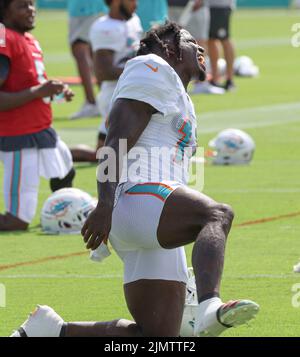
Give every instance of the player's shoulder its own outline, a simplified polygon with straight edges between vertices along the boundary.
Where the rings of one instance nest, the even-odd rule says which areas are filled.
[[[141,25],[141,21],[139,16],[135,13],[131,16],[133,17],[129,20],[129,22],[134,23],[138,25]]]
[[[107,15],[104,15],[96,20],[92,25],[90,31],[90,33],[97,32],[107,32],[107,34],[118,31],[123,28],[123,22],[119,20],[113,19]]]
[[[27,38],[25,39],[30,41],[33,42],[38,42],[38,41],[31,33],[27,32],[24,34],[24,37]]]
[[[147,64],[152,66],[156,70],[152,72],[157,73],[160,69],[166,71],[172,71],[172,67],[161,57],[157,55],[153,54],[149,54],[147,55],[143,55],[137,56],[132,59],[127,63],[127,67],[135,68],[140,67],[144,68],[147,67]],[[151,68],[148,67],[150,70]]]
[[[22,36],[21,34],[13,30],[6,27],[2,24],[1,25],[1,37],[5,38],[6,42],[15,42],[19,40]]]
[[[168,79],[175,79],[176,74],[173,68],[161,57],[154,54],[149,54],[147,55],[138,56],[127,62],[125,69],[125,72],[129,73],[134,72],[138,73],[141,77],[155,77],[156,80],[162,77],[168,77]]]

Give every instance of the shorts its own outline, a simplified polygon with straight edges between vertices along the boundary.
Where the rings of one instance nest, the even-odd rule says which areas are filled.
[[[230,20],[232,12],[232,9],[228,7],[229,8],[212,8],[214,7],[210,8],[210,25],[209,38],[211,39],[215,39],[224,40],[230,38]]]
[[[93,16],[72,17],[69,18],[69,42],[71,46],[74,43],[79,40],[83,41],[87,43],[91,43],[90,42],[89,34],[91,26],[94,22],[94,21],[98,19],[99,15],[91,15]]]
[[[97,102],[98,108],[102,118],[102,120],[101,124],[99,128],[99,133],[107,135],[106,121],[108,117],[110,108],[111,101],[114,91],[116,87],[117,83],[116,81],[112,81],[110,82],[106,82],[102,84],[101,89],[97,97]]]
[[[38,190],[41,176],[47,179],[54,178],[63,178],[69,173],[73,166],[71,154],[65,143],[58,138],[56,148],[42,149],[33,148],[10,152],[0,151],[0,160],[4,165],[4,198],[6,211],[14,216],[19,218],[25,222],[30,223],[35,216],[38,199]]]
[[[173,249],[165,249],[160,246],[157,237],[157,231],[161,215],[164,205],[170,194],[180,186],[180,183],[164,181],[160,183],[147,183],[135,185],[129,188],[124,185],[119,187],[120,191],[116,198],[116,202],[112,218],[112,227],[109,240],[115,250],[124,263],[124,283],[127,284],[135,281],[144,279],[149,280],[160,280],[177,281],[186,283],[188,278],[186,258],[184,247]]]
[[[204,6],[192,14],[191,19],[187,26],[186,25],[186,30],[190,32],[193,37],[197,40],[207,41],[208,40],[210,21],[210,12],[208,6]],[[183,7],[169,7],[169,16],[172,21],[178,22],[183,10]]]

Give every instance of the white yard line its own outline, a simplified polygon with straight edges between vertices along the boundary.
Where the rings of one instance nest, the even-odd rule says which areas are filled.
[[[273,38],[269,37],[263,38],[251,38],[245,39],[235,40],[236,47],[240,50],[239,51],[253,48],[264,47],[288,46],[291,46],[291,37],[281,37]],[[68,51],[67,46],[65,52],[51,52],[45,53],[45,63],[53,64],[55,63],[59,64],[66,63],[72,63],[73,60],[71,55]],[[287,34],[290,35],[290,33]],[[291,34],[292,36],[292,31]]]
[[[17,279],[65,279],[69,280],[74,279],[93,279],[97,280],[112,279],[121,279],[123,275],[115,274],[94,275],[66,274],[68,275],[59,274],[15,274],[13,275],[0,275],[0,279],[12,279],[10,280]],[[289,279],[298,278],[300,281],[300,275],[291,273],[289,274],[264,274],[242,275],[224,275],[223,279],[245,279],[249,280],[264,279]]]
[[[235,41],[236,47],[237,47],[239,51],[251,48],[266,47],[287,46],[291,46],[291,38],[289,37],[281,37],[271,38],[265,37],[267,38],[253,38],[237,40]],[[289,35],[291,34],[287,32]]]
[[[240,109],[210,112],[201,114],[198,114],[198,128],[199,136],[201,139],[201,134],[215,133],[221,130],[228,128],[247,129],[287,124],[300,121],[300,102],[295,102],[293,103],[284,103],[280,104]],[[98,127],[91,127],[87,128],[78,128],[58,129],[57,131],[62,138],[68,145],[85,144],[94,146],[93,145],[92,139],[96,144],[96,140]]]
[[[276,193],[300,193],[300,188],[249,188],[242,189],[244,188],[238,189],[239,188],[235,189],[207,189],[206,192],[215,193],[221,193],[240,194],[259,193],[271,193],[269,194]]]
[[[69,274],[64,274],[66,275],[60,274],[14,274],[12,275],[0,275],[0,279],[95,279],[99,280],[104,279],[118,279],[122,278],[122,275],[116,274],[93,275]]]
[[[248,108],[213,112],[198,114],[199,123],[198,128],[199,134],[216,132],[231,127],[240,129],[255,128],[286,124],[300,121],[300,105],[299,101],[294,103],[287,103],[272,105]]]

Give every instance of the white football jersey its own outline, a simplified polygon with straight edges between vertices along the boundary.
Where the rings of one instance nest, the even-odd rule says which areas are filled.
[[[90,32],[90,39],[93,52],[95,52],[102,49],[114,51],[114,65],[123,69],[127,61],[127,60],[132,58],[136,55],[143,32],[140,20],[138,16],[135,13],[129,21],[114,19],[107,15],[103,16],[96,20],[91,27]],[[105,90],[105,87],[111,87],[116,85],[116,81],[104,81],[102,84],[102,89]]]
[[[157,110],[135,145],[128,154],[127,169],[123,167],[122,178],[121,182],[135,183],[140,182],[176,181],[187,185],[189,159],[197,150],[196,131],[196,117],[193,104],[186,91],[181,80],[173,68],[162,58],[153,54],[144,56],[139,56],[131,60],[126,64],[125,69],[119,80],[112,99],[112,105],[119,98],[131,99],[147,103]]]

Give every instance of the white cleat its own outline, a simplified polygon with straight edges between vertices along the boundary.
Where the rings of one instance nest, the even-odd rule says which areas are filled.
[[[247,323],[254,318],[259,311],[259,305],[252,301],[247,300],[230,301],[224,305],[219,298],[214,298],[203,302],[199,305],[195,321],[194,332],[194,336],[201,337],[216,337],[229,328],[239,326]]]
[[[226,93],[225,89],[218,87],[214,86],[207,81],[205,82],[197,82],[194,86],[193,90],[189,93],[192,94],[207,94],[222,95]]]
[[[36,309],[32,312],[28,318],[21,326],[18,330],[13,333],[10,337],[59,337],[63,326],[64,325],[64,321],[53,309],[48,306],[42,306],[38,305]]]
[[[80,110],[72,115],[70,117],[71,120],[74,120],[83,118],[96,117],[100,116],[99,108],[98,108],[97,104],[85,103],[84,103]]]

